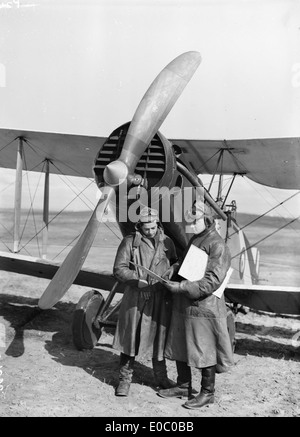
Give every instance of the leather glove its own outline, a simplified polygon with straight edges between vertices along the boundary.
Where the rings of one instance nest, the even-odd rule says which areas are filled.
[[[151,291],[149,290],[141,290],[140,295],[142,298],[142,299],[146,300],[146,301],[150,299],[151,295]]]
[[[139,293],[140,297],[145,300],[149,300],[150,296],[151,296],[151,292],[149,289],[149,285],[147,281],[143,279],[139,279],[138,284],[138,288],[141,289]]]
[[[179,282],[172,281],[168,281],[165,285],[165,286],[170,292],[176,294],[183,293],[183,291],[181,287],[181,283]]]
[[[144,287],[139,291],[139,296],[144,300],[149,300],[152,295],[153,290],[153,286],[148,285]]]

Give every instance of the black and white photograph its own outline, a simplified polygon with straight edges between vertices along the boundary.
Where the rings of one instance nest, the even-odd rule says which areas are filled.
[[[0,2],[0,417],[101,417],[101,431],[140,433],[146,432],[201,431],[199,417],[300,418],[300,29],[300,2],[294,0],[14,0]]]

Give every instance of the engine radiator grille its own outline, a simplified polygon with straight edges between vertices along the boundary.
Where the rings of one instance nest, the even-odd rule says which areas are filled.
[[[158,135],[155,135],[148,147],[138,162],[135,173],[140,174],[143,178],[147,178],[149,182],[153,185],[161,178],[165,171],[166,163],[165,153],[163,145]],[[103,145],[95,160],[94,171],[99,183],[103,181],[103,172],[106,166],[111,162],[117,159],[120,155],[129,125],[129,122],[114,131]]]

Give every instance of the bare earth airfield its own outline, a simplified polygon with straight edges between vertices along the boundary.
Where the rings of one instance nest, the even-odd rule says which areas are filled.
[[[76,416],[119,417],[175,417],[300,417],[300,316],[289,316],[249,311],[237,314],[236,331],[235,365],[229,373],[217,375],[215,404],[200,410],[187,410],[182,407],[183,400],[177,399],[163,399],[158,397],[155,390],[150,359],[137,360],[129,398],[118,398],[113,395],[118,376],[118,354],[112,349],[113,329],[106,329],[102,334],[96,347],[92,350],[78,351],[73,344],[71,328],[75,306],[80,298],[88,289],[73,285],[61,301],[50,310],[42,312],[30,322],[24,325],[49,281],[0,271],[0,321],[1,325],[0,362],[1,375],[0,412],[1,417],[72,417]],[[300,283],[299,259],[300,231],[299,224],[287,227],[261,243],[261,268],[260,275],[264,284],[288,285],[294,286]],[[100,230],[85,265],[102,270],[110,271],[119,239],[104,226]],[[79,213],[64,216],[57,229],[53,229],[50,238],[52,247],[62,245],[63,241],[80,233],[86,222],[86,215]],[[279,226],[278,219],[264,219],[249,228],[247,234],[250,242],[259,241],[266,233],[270,233]],[[198,390],[200,385],[200,376],[193,368],[193,387]],[[176,370],[173,362],[168,362],[169,377],[176,380]],[[9,212],[0,212],[8,215],[1,218],[1,222],[9,223]],[[243,217],[244,223],[250,222],[249,217]],[[105,298],[108,292],[102,292]]]

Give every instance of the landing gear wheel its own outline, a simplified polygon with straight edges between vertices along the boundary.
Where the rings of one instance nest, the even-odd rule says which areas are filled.
[[[73,340],[74,344],[78,350],[91,349],[96,345],[101,335],[103,327],[100,325],[98,329],[94,325],[94,321],[99,312],[104,304],[104,299],[101,293],[95,290],[90,290],[83,295],[77,303],[73,318],[72,327]]]

